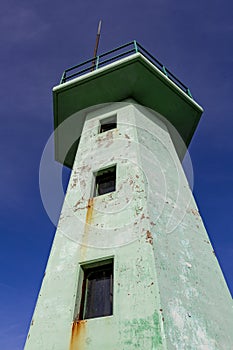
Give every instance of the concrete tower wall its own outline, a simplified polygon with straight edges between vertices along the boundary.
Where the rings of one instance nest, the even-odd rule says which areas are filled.
[[[138,148],[137,133],[135,122],[134,108],[130,105],[122,104],[114,104],[91,113],[87,116],[72,172],[63,207],[41,290],[38,300],[25,349],[29,350],[100,349],[134,349],[138,347],[142,349],[163,349],[163,325],[156,273],[154,268],[153,241],[151,233],[146,201],[144,175],[140,165],[140,153]],[[82,271],[81,266],[88,263],[99,262],[110,258],[114,258],[114,280],[113,315],[109,316],[74,322],[79,309],[82,280]],[[93,188],[93,172],[113,164],[117,164],[116,185],[116,192],[92,198]],[[118,128],[98,135],[100,118],[104,118],[117,112]]]
[[[155,267],[157,275],[166,340],[168,349],[184,350],[189,349],[233,349],[233,314],[232,299],[199,212],[186,178],[169,135],[163,126],[159,126],[158,122],[153,123],[149,121],[150,115],[144,108],[138,107],[135,111],[138,139],[139,144],[151,152],[141,152],[141,164],[143,169],[149,169],[148,174],[150,187],[147,206],[151,222],[156,223],[150,228],[154,238],[154,249]],[[154,154],[156,161],[152,161],[150,154]],[[157,161],[159,166],[155,167]]]
[[[25,350],[76,350],[118,349],[131,350],[136,349],[231,349],[233,342],[231,333],[232,325],[232,304],[230,296],[181,166],[167,128],[162,117],[131,103],[114,103],[87,114],[62,211],[42,286],[30,329]],[[104,259],[114,259],[113,298],[113,315],[84,320],[79,320],[83,273],[82,267],[88,264],[101,264]],[[93,198],[94,173],[99,170],[116,164],[116,191]],[[100,119],[106,118],[117,113],[117,128],[99,134]]]

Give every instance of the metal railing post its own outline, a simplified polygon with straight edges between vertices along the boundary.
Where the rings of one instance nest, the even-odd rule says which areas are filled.
[[[163,73],[168,77],[168,76],[165,66],[162,66]]]
[[[189,88],[188,87],[186,91],[188,95],[188,96],[193,99],[193,97]]]
[[[159,61],[153,56],[139,43],[135,40],[132,41],[114,49],[92,58],[82,63],[67,69],[63,73],[60,82],[62,84],[71,79],[79,76],[87,72],[91,71],[96,70],[101,66],[106,66],[106,64],[124,57],[128,56],[133,53],[140,53],[147,59],[157,68],[187,94],[191,98],[193,99],[192,95],[189,89],[178,79]],[[83,69],[80,68],[85,66],[88,65],[88,67]],[[90,62],[92,64],[90,68],[89,66]],[[128,51],[124,51],[127,49],[130,48]],[[104,57],[110,57],[105,59]],[[114,53],[121,52],[118,54]]]
[[[65,82],[66,78],[66,71],[64,71],[61,78],[60,84],[63,84]]]
[[[98,69],[99,61],[99,56],[97,56],[96,59],[96,65],[95,69],[97,70]]]
[[[134,45],[134,48],[136,53],[138,53],[138,48],[136,40],[133,41]]]

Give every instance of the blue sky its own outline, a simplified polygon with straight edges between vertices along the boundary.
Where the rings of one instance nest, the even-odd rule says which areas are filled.
[[[38,179],[40,159],[46,142],[53,129],[52,87],[57,85],[64,69],[92,57],[98,21],[101,17],[103,21],[99,52],[104,52],[134,39],[137,40],[166,66],[184,83],[189,86],[195,99],[204,107],[204,114],[189,149],[194,169],[194,194],[211,240],[232,294],[233,290],[233,231],[232,218],[233,166],[232,162],[233,150],[232,138],[233,122],[233,48],[232,43],[233,27],[232,14],[233,6],[230,0],[198,0],[194,2],[165,0],[119,0],[115,2],[108,0],[96,2],[88,0],[68,1],[3,0],[1,4],[0,25],[1,49],[1,130],[1,188],[0,295],[0,350],[21,350],[23,346],[43,275],[55,230],[43,207],[40,196]],[[68,172],[64,170],[64,177],[67,178]]]

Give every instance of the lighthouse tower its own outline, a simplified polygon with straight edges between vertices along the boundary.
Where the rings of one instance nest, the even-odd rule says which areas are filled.
[[[233,349],[233,307],[231,297],[182,168],[181,162],[194,133],[203,110],[193,99],[189,89],[138,43],[134,41],[65,71],[60,84],[53,89],[54,103],[55,153],[56,160],[72,168],[72,172],[49,259],[24,350],[147,350],[151,349],[204,350]]]

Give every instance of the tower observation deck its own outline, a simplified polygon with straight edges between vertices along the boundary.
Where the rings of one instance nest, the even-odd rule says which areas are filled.
[[[159,61],[154,57],[136,41],[128,43],[65,70],[62,75],[60,84],[53,89],[54,103],[54,130],[67,118],[73,114],[88,107],[104,103],[119,102],[131,98],[137,103],[149,108],[163,115],[176,129],[182,138],[187,148],[188,147],[201,116],[203,109],[194,101],[189,88],[185,85],[169,70]],[[72,166],[78,142],[73,146],[68,155],[64,155],[65,149],[62,143],[61,137],[58,130],[55,134],[55,159],[71,168]],[[78,138],[81,136],[85,116],[80,115],[79,125],[76,131]],[[185,149],[175,148],[181,160],[184,157]],[[177,141],[173,139],[174,145]]]

